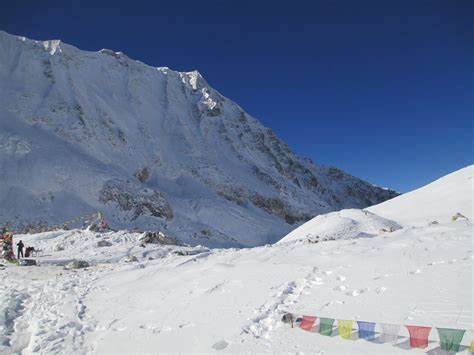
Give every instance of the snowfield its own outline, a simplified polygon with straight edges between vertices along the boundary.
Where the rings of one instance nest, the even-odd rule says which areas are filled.
[[[406,329],[402,328],[396,345],[358,340],[345,340],[338,336],[328,337],[294,328],[280,320],[286,312],[342,319],[463,329],[473,329],[473,268],[474,254],[472,218],[473,170],[470,166],[411,193],[366,210],[345,210],[318,217],[291,233],[277,244],[247,249],[222,249],[152,244],[142,244],[140,234],[124,232],[97,233],[75,230],[15,236],[26,244],[42,249],[43,254],[35,258],[40,266],[19,267],[8,264],[0,270],[0,334],[4,353],[45,354],[193,352],[216,353],[254,352],[329,353],[441,353],[436,331],[432,330],[428,349],[410,349]],[[447,204],[426,204],[435,199],[432,193],[441,195],[448,190]],[[89,262],[89,267],[74,270],[69,266],[74,258]],[[471,332],[466,332],[460,350],[465,353],[471,341]],[[410,217],[410,211],[430,211],[419,215],[420,223]],[[452,219],[459,212],[468,218]]]

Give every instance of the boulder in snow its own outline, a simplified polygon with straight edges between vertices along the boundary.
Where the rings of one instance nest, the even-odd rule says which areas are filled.
[[[122,260],[126,262],[138,262],[138,260],[136,256],[131,255],[124,257]]]
[[[61,244],[59,244],[55,246],[53,250],[57,252],[58,251],[64,251],[65,249],[65,247]]]
[[[140,242],[147,244],[152,244],[173,245],[178,245],[178,241],[174,239],[166,236],[163,233],[159,232],[145,232],[139,239]]]
[[[96,243],[97,248],[98,247],[107,247],[112,246],[112,243],[106,240],[101,240]]]
[[[67,268],[72,269],[77,269],[86,268],[90,266],[88,262],[83,260],[74,260],[72,261],[66,265]]]
[[[462,220],[468,220],[468,218],[462,214],[458,212],[456,214],[452,216],[451,220],[453,221]]]
[[[37,265],[36,260],[32,259],[22,259],[19,261],[21,266],[35,266]]]

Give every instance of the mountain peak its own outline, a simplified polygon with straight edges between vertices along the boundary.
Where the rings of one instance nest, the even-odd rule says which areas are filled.
[[[56,54],[57,52],[60,53],[62,52],[61,45],[60,47],[61,41],[59,40],[52,40],[48,41],[43,41],[43,46],[45,50],[46,50],[52,55]]]
[[[199,90],[203,88],[204,87],[208,87],[208,84],[198,70],[194,70],[192,71],[183,73],[183,76],[187,77],[189,83],[193,89],[194,90]]]

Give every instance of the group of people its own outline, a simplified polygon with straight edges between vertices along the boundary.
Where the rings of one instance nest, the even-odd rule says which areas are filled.
[[[26,247],[25,252],[25,254],[23,254],[23,249],[25,246],[22,241],[21,239],[18,244],[17,242],[17,258],[20,259],[20,254],[22,258],[23,257],[30,257],[32,253],[33,252],[35,251],[34,247]]]
[[[8,260],[12,259],[13,260],[15,259],[15,255],[13,251],[13,234],[4,227],[0,232],[0,239],[2,246],[2,255],[4,259]],[[25,257],[29,257],[33,251],[35,251],[34,247],[27,247],[23,252],[25,246],[21,239],[16,245],[17,247],[17,259],[23,258]]]

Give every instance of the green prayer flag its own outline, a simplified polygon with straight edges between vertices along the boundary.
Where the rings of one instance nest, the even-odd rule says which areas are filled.
[[[460,344],[464,335],[465,330],[452,329],[444,328],[437,328],[440,340],[440,348],[443,350],[453,352],[458,352],[459,350]]]
[[[333,326],[335,319],[327,318],[320,318],[320,325],[319,331],[321,335],[332,336]]]

